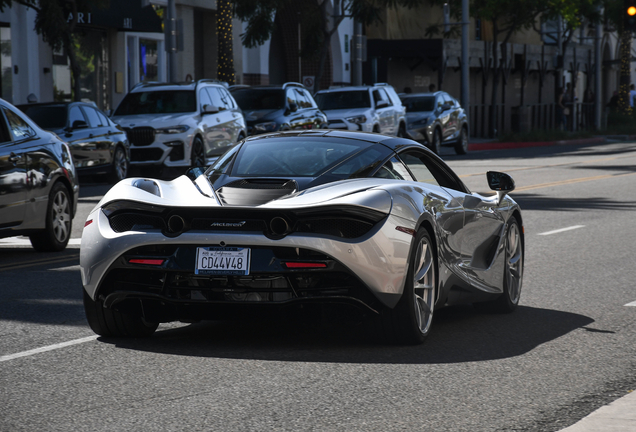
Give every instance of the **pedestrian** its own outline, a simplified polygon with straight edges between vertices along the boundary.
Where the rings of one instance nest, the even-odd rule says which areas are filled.
[[[556,124],[556,128],[560,130],[564,127],[566,120],[565,111],[565,107],[563,103],[564,90],[562,87],[558,87],[556,95],[555,118]]]
[[[618,91],[614,91],[612,96],[609,101],[606,107],[610,109],[610,111],[617,111],[618,109],[619,93]]]
[[[574,100],[573,91],[571,83],[567,83],[566,88],[562,95],[562,99],[561,104],[563,107],[563,124],[566,131],[570,129],[570,117],[573,112],[573,106]]]
[[[594,93],[590,87],[587,87],[584,93],[583,105],[585,116],[584,114],[585,128],[592,128],[594,124]]]
[[[633,109],[634,105],[634,98],[636,95],[636,87],[634,84],[630,84],[629,101],[630,105]]]
[[[434,92],[436,91],[436,87],[434,83],[433,85],[432,82],[429,86],[429,92],[433,93]]]

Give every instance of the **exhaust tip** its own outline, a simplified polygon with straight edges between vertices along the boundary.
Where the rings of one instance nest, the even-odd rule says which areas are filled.
[[[290,229],[288,222],[284,218],[280,217],[273,217],[270,222],[270,229],[272,233],[277,236],[282,236],[288,233]]]
[[[168,231],[173,234],[179,234],[183,231],[185,227],[185,223],[184,219],[180,216],[176,215],[172,215],[168,220]]]

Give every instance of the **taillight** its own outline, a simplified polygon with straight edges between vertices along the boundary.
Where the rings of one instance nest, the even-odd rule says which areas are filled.
[[[131,265],[132,264],[153,265],[158,266],[162,265],[165,261],[164,259],[131,259],[128,261]]]
[[[326,268],[327,264],[326,263],[318,262],[283,262],[283,265],[288,268],[295,269],[320,268]]]

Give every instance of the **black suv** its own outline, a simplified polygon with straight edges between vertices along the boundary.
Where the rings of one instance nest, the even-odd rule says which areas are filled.
[[[314,129],[327,128],[327,117],[319,108],[308,90],[299,83],[287,83],[282,85],[260,86],[234,86],[230,88],[232,95],[242,110],[246,120],[249,136],[267,132],[291,130],[296,129]]]

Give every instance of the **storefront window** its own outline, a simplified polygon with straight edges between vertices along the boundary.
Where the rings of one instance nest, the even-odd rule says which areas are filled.
[[[139,38],[140,56],[140,74],[141,72],[140,80],[141,82],[154,81],[158,81],[158,64],[157,41],[153,40],[143,39]]]
[[[13,102],[12,95],[12,84],[13,74],[11,56],[11,31],[10,27],[0,27],[0,65],[1,81],[0,96],[4,99],[11,103]]]

